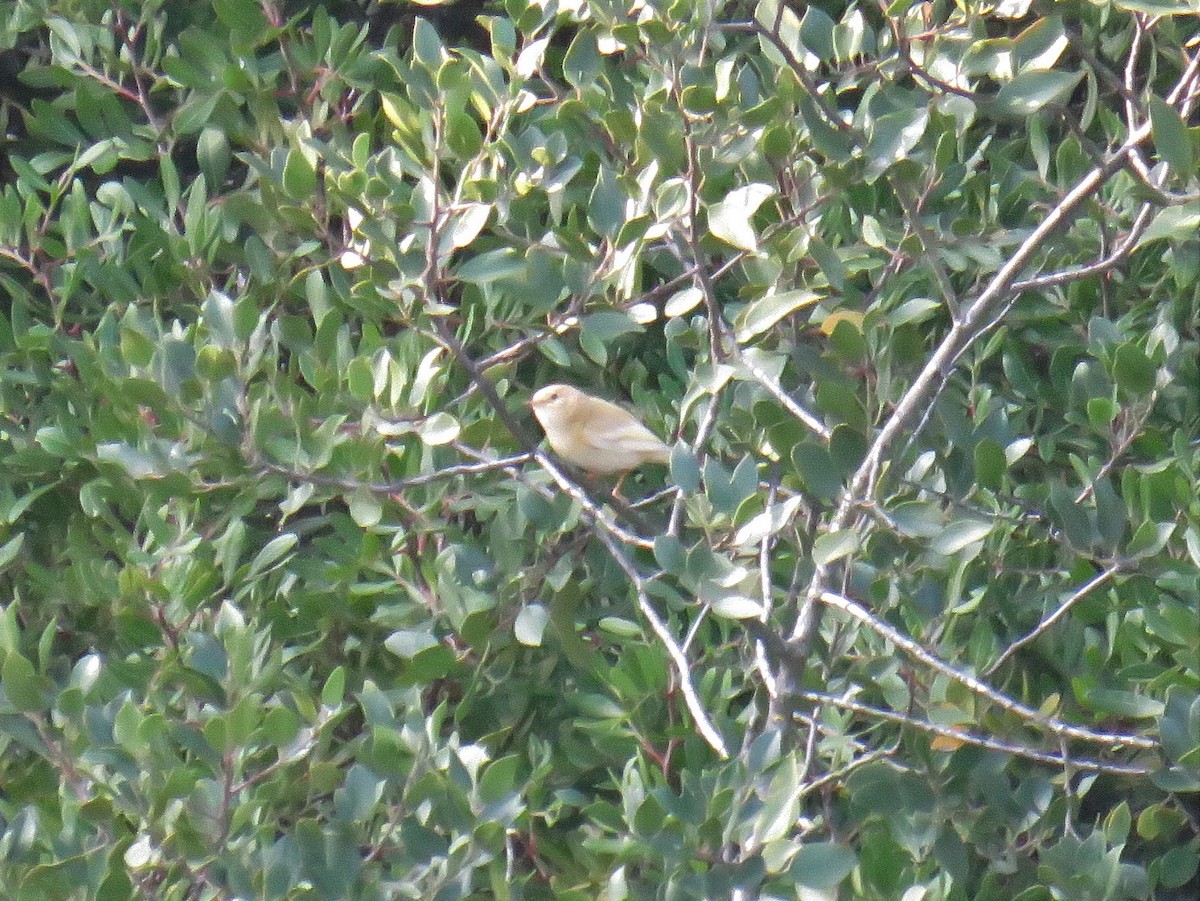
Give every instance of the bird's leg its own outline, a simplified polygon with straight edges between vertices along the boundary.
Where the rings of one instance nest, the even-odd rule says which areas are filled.
[[[621,485],[628,473],[621,474],[609,494],[609,500],[616,513],[631,523],[635,528],[644,533],[651,528],[644,518],[635,511],[630,503],[620,491]],[[598,477],[588,473],[588,482],[595,487],[599,481]]]
[[[623,501],[627,500],[621,492],[621,487],[629,472],[622,472],[619,476],[617,481],[613,488],[611,493],[614,498],[619,498]]]

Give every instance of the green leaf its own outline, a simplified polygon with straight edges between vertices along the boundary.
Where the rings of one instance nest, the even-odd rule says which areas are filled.
[[[278,536],[266,544],[259,552],[251,563],[247,577],[251,579],[266,572],[282,559],[289,555],[298,543],[297,535],[289,532]]]
[[[671,481],[682,491],[686,494],[692,494],[699,490],[701,482],[701,475],[699,461],[687,446],[680,443],[673,446],[670,462],[670,469]]]
[[[1056,482],[1051,488],[1050,497],[1050,510],[1054,515],[1054,521],[1062,530],[1068,542],[1073,546],[1080,549],[1089,549],[1100,536],[1086,510],[1075,502],[1076,493],[1060,482]]]
[[[1174,532],[1176,525],[1170,522],[1163,522],[1159,523],[1147,521],[1139,524],[1126,548],[1126,554],[1133,559],[1141,559],[1156,555],[1162,551]]]
[[[847,274],[847,270],[838,252],[821,239],[814,237],[809,242],[809,253],[820,268],[831,288],[836,291],[841,291],[844,287]]]
[[[525,272],[526,262],[523,256],[515,249],[505,247],[483,253],[467,260],[456,268],[455,275],[459,280],[478,285],[484,285],[503,280],[516,278]]]
[[[975,447],[974,454],[975,476],[981,486],[994,489],[1000,488],[1007,465],[1004,450],[998,443],[991,439],[983,438]]]
[[[751,598],[741,595],[728,595],[716,599],[710,602],[710,606],[716,615],[723,618],[737,620],[761,617],[764,609],[760,603]]]
[[[827,565],[852,553],[858,548],[859,540],[858,533],[850,529],[844,529],[839,531],[823,534],[817,537],[813,544],[812,555],[813,561],[818,565]]]
[[[597,49],[595,35],[591,30],[580,29],[571,42],[563,59],[563,73],[568,83],[577,90],[581,91],[592,85],[602,70],[602,60]]]
[[[929,120],[928,109],[922,107],[897,111],[883,115],[871,123],[868,142],[864,152],[867,160],[866,177],[868,182],[872,182],[898,161],[908,158],[909,153],[917,146],[924,134]]]
[[[618,638],[640,638],[643,633],[642,627],[633,621],[619,617],[606,616],[600,619],[597,625],[601,630]]]
[[[774,505],[753,517],[740,528],[734,538],[734,545],[741,546],[759,543],[766,538],[777,533],[792,521],[797,512],[804,505],[804,497],[796,496]]]
[[[1200,11],[1200,4],[1195,0],[1114,0],[1113,4],[1116,8],[1133,12],[1144,13],[1155,16],[1168,16],[1196,14]]]
[[[996,108],[1007,114],[1020,117],[1028,116],[1048,105],[1065,103],[1083,77],[1083,72],[1069,72],[1030,70],[1019,73],[1001,88],[995,99]]]
[[[1158,212],[1138,241],[1138,248],[1148,243],[1165,238],[1173,240],[1185,240],[1194,237],[1200,226],[1200,199],[1186,204],[1166,207]]]
[[[29,660],[16,651],[9,651],[5,657],[0,674],[3,690],[9,701],[17,710],[25,712],[36,712],[47,708],[43,692],[42,680]]]
[[[440,642],[430,633],[410,630],[399,630],[391,634],[384,642],[384,646],[395,655],[409,660],[424,650],[440,646]]]
[[[1045,125],[1040,116],[1033,116],[1028,119],[1027,127],[1030,143],[1030,148],[1040,177],[1045,179],[1049,171],[1050,149],[1049,138]]]
[[[343,702],[345,694],[346,672],[344,666],[339,665],[333,669],[323,685],[320,698],[322,706],[328,708],[338,708]]]
[[[460,423],[448,412],[439,411],[427,418],[418,428],[418,433],[423,443],[432,446],[438,446],[450,443],[458,438],[461,432]]]
[[[218,188],[224,183],[231,160],[231,151],[229,142],[224,131],[213,126],[208,126],[202,130],[197,143],[197,160],[208,184]]]
[[[113,442],[96,446],[96,457],[98,461],[118,464],[132,479],[160,478],[172,472],[176,468],[164,454],[141,449],[125,443]]]
[[[481,799],[488,804],[498,803],[507,797],[516,788],[517,776],[524,763],[521,755],[509,754],[489,764],[484,771],[480,781],[480,789]]]
[[[362,357],[355,357],[348,362],[345,371],[346,383],[351,395],[357,400],[363,403],[368,403],[374,399],[374,372],[370,361]]]
[[[765,201],[776,193],[773,187],[765,184],[753,183],[731,190],[721,202],[708,208],[708,226],[711,233],[719,239],[740,249],[750,252],[757,251],[757,236],[751,221],[754,214]]]
[[[738,317],[735,323],[735,338],[741,344],[770,329],[786,317],[802,308],[813,304],[821,299],[822,295],[806,290],[794,290],[761,298],[749,304]]]
[[[1195,159],[1192,141],[1186,124],[1174,107],[1157,97],[1150,97],[1149,108],[1154,142],[1160,156],[1168,162],[1176,176],[1187,179],[1193,172]]]
[[[625,220],[625,203],[627,198],[618,181],[615,172],[607,166],[602,166],[598,173],[596,182],[589,200],[587,211],[587,220],[592,229],[600,235],[615,239]]]
[[[1200,864],[1200,859],[1195,850],[1183,847],[1175,847],[1168,850],[1159,860],[1159,881],[1166,889],[1177,889],[1184,886],[1195,877]]]
[[[437,31],[429,21],[418,16],[414,22],[414,28],[412,45],[415,58],[430,71],[437,72],[447,55],[442,44]]]
[[[314,166],[310,163],[306,154],[298,149],[294,148],[288,151],[283,173],[283,185],[289,196],[297,200],[311,200],[317,188],[316,171]]]
[[[1091,707],[1098,712],[1121,717],[1140,718],[1150,718],[1162,716],[1164,708],[1163,702],[1132,692],[1112,689],[1095,688],[1088,692],[1086,700]]]
[[[2,545],[0,545],[0,572],[3,572],[8,565],[15,559],[19,553],[24,542],[25,536],[25,532],[20,532]]]
[[[827,62],[835,58],[834,35],[835,23],[824,11],[813,5],[808,5],[800,22],[799,37],[804,46],[821,60]]]
[[[525,79],[532,78],[541,68],[549,41],[549,37],[542,37],[527,43],[521,50],[516,60],[515,69],[518,78]]]
[[[854,143],[850,134],[837,128],[827,120],[822,112],[810,97],[804,95],[799,99],[798,106],[803,120],[808,129],[811,140],[816,150],[830,159],[834,163],[841,164],[849,161],[854,150]]]
[[[1098,432],[1109,432],[1119,410],[1116,404],[1110,399],[1106,397],[1093,397],[1088,400],[1086,408],[1089,422]]]
[[[1052,68],[1069,44],[1062,19],[1055,16],[1039,19],[1021,32],[1012,42],[1012,67],[1019,71],[1046,70]]]
[[[209,381],[218,382],[237,373],[237,359],[232,351],[219,348],[213,345],[208,345],[200,349],[196,362],[196,368],[199,375]]]
[[[659,535],[654,540],[654,554],[656,562],[668,573],[681,574],[685,571],[686,563],[686,550],[677,537],[669,535]]]
[[[697,287],[688,287],[672,295],[664,306],[664,316],[669,317],[683,316],[701,303],[704,297],[703,291]]]
[[[266,21],[259,3],[255,0],[213,0],[213,7],[218,17],[229,29],[231,35],[237,43],[254,44],[266,26]]]
[[[1141,396],[1151,393],[1157,382],[1157,368],[1136,343],[1128,342],[1119,347],[1114,356],[1113,377],[1118,387],[1136,396]]]
[[[825,445],[807,441],[796,444],[791,451],[791,462],[803,481],[806,490],[818,499],[828,501],[835,499],[841,491],[844,479],[843,469],[835,463],[829,450]]]
[[[629,333],[642,331],[644,327],[631,319],[627,313],[619,311],[601,311],[584,317],[579,337],[581,349],[599,365],[606,365],[608,358],[609,345],[618,338]]]
[[[833,843],[805,843],[800,847],[788,871],[789,877],[798,885],[820,891],[827,891],[834,888],[853,871],[858,862],[855,852],[849,847]]]
[[[930,549],[935,553],[946,556],[955,554],[972,544],[984,540],[994,529],[994,522],[968,518],[953,521],[946,525],[942,530],[930,543]]]
[[[456,249],[466,247],[472,244],[483,229],[489,219],[493,205],[482,203],[469,203],[454,212],[443,234],[444,241],[448,242],[450,247]]]
[[[376,494],[365,487],[362,487],[354,491],[347,499],[347,503],[351,517],[360,528],[369,529],[379,524],[382,517],[382,505]]]
[[[514,635],[520,643],[527,646],[536,647],[541,645],[545,628],[549,620],[549,614],[547,608],[540,604],[533,603],[526,606],[518,613],[514,625]]]
[[[120,347],[122,356],[131,366],[142,367],[150,366],[156,347],[153,340],[131,327],[122,327],[120,333]]]
[[[706,460],[703,468],[705,492],[716,511],[727,515],[734,513],[744,500],[756,492],[758,484],[757,469],[754,459],[750,456],[746,456],[740,462],[732,474],[715,459],[711,457]]]

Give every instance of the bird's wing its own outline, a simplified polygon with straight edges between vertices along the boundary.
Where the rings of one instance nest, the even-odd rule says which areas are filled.
[[[592,420],[586,429],[581,430],[587,443],[598,450],[610,450],[615,446],[637,453],[663,455],[669,455],[671,449],[651,431],[631,416],[618,418],[613,416],[612,421]]]

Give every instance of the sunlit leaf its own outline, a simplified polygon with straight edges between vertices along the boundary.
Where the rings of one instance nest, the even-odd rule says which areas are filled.
[[[756,232],[751,221],[755,213],[763,203],[776,192],[768,185],[755,183],[737,188],[727,194],[723,200],[711,207],[708,212],[708,228],[714,236],[740,249],[752,252],[756,250],[758,245]]]

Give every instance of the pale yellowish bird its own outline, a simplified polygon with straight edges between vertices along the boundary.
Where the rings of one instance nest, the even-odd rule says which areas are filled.
[[[671,449],[634,416],[619,406],[564,384],[551,384],[540,389],[531,397],[530,406],[545,432],[550,445],[563,460],[590,473],[598,475],[624,474],[646,463],[669,464]]]

